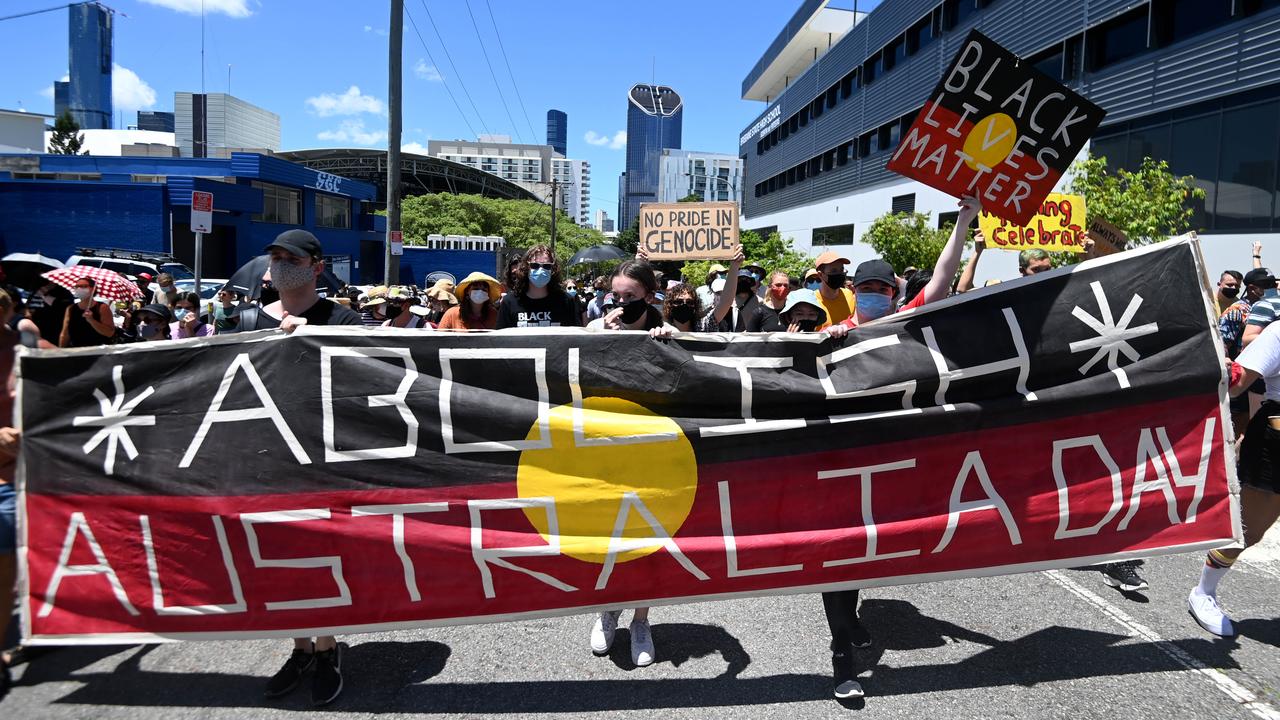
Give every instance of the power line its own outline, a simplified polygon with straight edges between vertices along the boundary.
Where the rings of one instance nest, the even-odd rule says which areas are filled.
[[[489,0],[485,0],[498,42],[502,56],[522,111],[536,144],[538,136],[534,130],[521,96],[518,85],[515,80],[504,47]]]
[[[512,115],[489,58],[483,37],[482,37],[476,21],[470,4],[470,0],[466,0],[465,4],[479,43],[484,58],[499,97],[517,138],[522,142],[524,142],[521,132]],[[536,136],[534,140],[536,144]]]
[[[479,123],[484,130],[486,134],[491,134],[489,130],[472,98],[453,61],[441,34],[433,19],[425,0],[421,0],[424,10],[440,42],[441,47],[460,86],[464,95],[465,95],[477,117]]]
[[[446,80],[442,77],[441,82],[463,121],[467,126],[472,135],[476,135],[475,129],[470,124],[469,120],[463,111],[455,96],[450,89]],[[434,67],[439,67],[434,60],[407,6],[405,8],[405,14],[408,18],[412,27],[429,59]]]
[[[0,17],[0,21],[11,20],[64,9],[80,3],[69,3],[53,7]]]

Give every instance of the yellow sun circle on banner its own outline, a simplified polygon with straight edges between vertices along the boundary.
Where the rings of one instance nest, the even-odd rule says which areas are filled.
[[[691,444],[676,422],[629,401],[617,398],[592,397],[584,399],[580,420],[581,437],[576,437],[573,406],[566,404],[550,409],[551,448],[522,451],[517,471],[517,490],[520,498],[553,497],[562,553],[586,562],[604,563],[625,493],[632,492],[669,536],[674,536],[690,513],[697,488],[697,463]],[[620,540],[653,538],[657,535],[636,504],[630,504]],[[525,508],[526,516],[540,534],[551,542],[548,513],[543,507]],[[658,548],[650,547],[617,553],[617,563],[645,557]],[[527,441],[543,439],[536,422],[527,435]]]
[[[1016,124],[1013,118],[1004,113],[994,113],[979,120],[965,138],[963,152],[972,159],[965,161],[970,168],[976,171],[979,163],[988,168],[994,168],[1007,157],[1012,150],[1018,137]]]

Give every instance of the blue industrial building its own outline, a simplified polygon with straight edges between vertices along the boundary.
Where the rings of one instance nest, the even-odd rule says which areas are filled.
[[[567,157],[567,114],[561,110],[552,109],[547,112],[546,144],[563,157]]]
[[[667,86],[638,84],[631,88],[628,95],[627,136],[625,172],[620,180],[618,227],[627,229],[638,215],[641,203],[658,202],[658,191],[661,184],[660,161],[663,148],[680,149],[682,140],[682,99],[676,91]]]
[[[96,1],[69,5],[68,42],[69,65],[68,80],[55,82],[55,116],[68,111],[82,129],[110,129],[112,125],[113,11]]]
[[[194,189],[214,193],[214,232],[205,235],[203,247],[204,275],[225,278],[255,255],[283,230],[300,226],[316,234],[340,277],[343,266],[350,269],[345,278],[354,284],[382,282],[385,218],[374,214],[375,187],[371,184],[338,176],[273,157],[250,153],[233,153],[228,159],[30,155],[0,155],[0,252],[38,252],[56,258],[67,258],[82,248],[121,248],[149,254],[170,254],[188,265],[194,265],[194,236],[190,229],[191,194]]]

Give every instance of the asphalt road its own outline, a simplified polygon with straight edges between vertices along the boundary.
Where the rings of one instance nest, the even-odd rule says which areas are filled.
[[[346,692],[332,707],[311,709],[305,688],[278,701],[263,700],[263,682],[287,656],[288,644],[277,640],[57,649],[14,671],[17,684],[0,706],[0,718],[273,718],[304,712],[310,717],[404,716],[419,715],[558,717],[611,715],[636,718],[847,717],[858,714],[892,718],[1214,718],[1280,718],[1280,534],[1273,533],[1266,545],[1250,551],[1223,583],[1220,594],[1241,636],[1223,641],[1203,632],[1186,613],[1185,597],[1198,576],[1201,554],[1150,559],[1143,570],[1152,588],[1127,597],[1102,584],[1096,571],[1070,570],[865,591],[861,614],[875,641],[858,655],[866,700],[843,705],[831,698],[826,630],[819,597],[795,596],[654,608],[652,616],[658,661],[647,669],[630,666],[626,630],[621,630],[611,657],[595,658],[588,649],[589,618],[581,616],[518,623],[351,636],[345,664]]]

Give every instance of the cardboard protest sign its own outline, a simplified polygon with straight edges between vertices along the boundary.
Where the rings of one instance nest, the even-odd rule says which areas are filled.
[[[1101,218],[1096,217],[1089,220],[1087,227],[1087,235],[1095,241],[1095,255],[1107,255],[1124,251],[1128,243],[1128,237],[1122,230]]]
[[[738,204],[731,202],[710,202],[704,203],[641,204],[639,224],[639,245],[647,251],[651,260],[720,259],[733,257],[739,243]]]
[[[959,53],[901,141],[888,164],[888,169],[956,196],[973,195],[980,198],[986,211],[1021,225],[1028,223],[1070,163],[1094,132],[1106,113],[1100,108],[976,31],[971,31]]]
[[[1085,227],[1084,220],[1086,214],[1083,196],[1051,193],[1046,198],[1030,221],[1024,224],[1015,223],[984,211],[980,214],[979,223],[988,249],[1020,251],[1032,248],[1038,248],[1050,252],[1084,252]]]
[[[326,327],[64,351],[27,351],[17,360],[22,444],[17,481],[23,627],[27,642],[53,644],[305,636],[576,614],[594,609],[898,584],[1039,570],[1223,546],[1240,536],[1221,363],[1195,240],[1175,241],[1043,273],[919,308],[836,339],[828,336],[679,334],[662,344],[639,332],[411,333]]]

